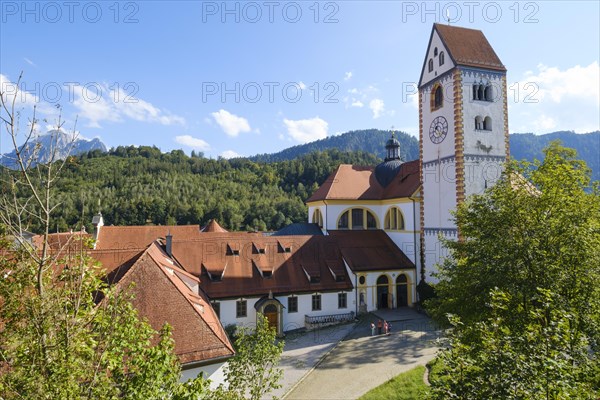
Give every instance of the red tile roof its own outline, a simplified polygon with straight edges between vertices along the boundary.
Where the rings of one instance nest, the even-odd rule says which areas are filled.
[[[193,237],[200,234],[200,227],[197,225],[182,225],[178,226],[101,226],[95,247],[98,251],[108,249],[112,250],[116,249],[123,250],[144,249],[155,240],[159,238],[164,238],[169,233],[174,237]]]
[[[167,322],[173,327],[172,335],[175,345],[175,352],[182,364],[201,362],[232,356],[235,352],[218,318],[205,295],[199,289],[200,283],[198,279],[181,269],[163,250],[158,242],[153,242],[116,283],[118,289],[130,289],[134,295],[133,304],[141,316],[147,318],[152,327],[158,330]]]
[[[374,167],[361,167],[345,164],[340,165],[313,194],[306,202],[337,199],[342,200],[378,200],[408,197],[414,194],[419,187],[419,163],[417,159],[412,161],[403,163],[394,179],[384,188],[378,182],[375,176]]]
[[[345,260],[351,269],[356,272],[388,270],[404,268],[415,268],[414,264],[395,244],[383,230],[363,230],[359,231],[343,230],[329,231],[330,236],[335,239]]]
[[[200,277],[202,289],[213,299],[256,296],[267,295],[270,291],[274,294],[350,290],[352,286],[344,266],[341,254],[334,240],[326,236],[286,236],[283,244],[280,237],[272,237],[240,232],[233,232],[226,234],[217,234],[204,235],[199,239],[180,240],[173,238],[173,253],[178,262],[189,272]],[[239,249],[239,254],[235,255],[230,252],[230,248]],[[215,279],[215,275],[222,273],[222,279]],[[342,279],[336,279],[330,268]],[[265,250],[264,254],[257,252],[256,248]],[[290,252],[286,252],[285,247],[290,248]],[[308,277],[304,271],[310,272]],[[312,282],[309,277],[314,277]]]
[[[436,23],[433,28],[439,35],[455,64],[460,65],[490,69],[501,71],[507,71],[482,31],[478,30]]]
[[[228,231],[220,226],[216,220],[212,219],[211,219],[207,225],[201,229],[201,232],[219,232],[223,233]]]

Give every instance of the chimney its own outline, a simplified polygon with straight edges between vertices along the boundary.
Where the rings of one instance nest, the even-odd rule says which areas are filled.
[[[169,257],[172,257],[172,239],[173,237],[170,232],[166,235],[166,252]]]
[[[92,225],[94,226],[93,239],[96,241],[98,241],[100,230],[101,228],[104,224],[103,218],[101,212],[97,212],[99,213],[95,215],[92,220]],[[94,249],[96,245],[94,243]]]

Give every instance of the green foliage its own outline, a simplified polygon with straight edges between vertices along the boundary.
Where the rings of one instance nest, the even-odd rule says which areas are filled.
[[[380,161],[374,156],[363,153],[343,153],[337,150],[309,154],[299,159],[271,164],[258,163],[245,159],[215,160],[199,157],[188,157],[180,151],[162,154],[158,148],[145,146],[116,147],[106,154],[95,152],[70,158],[54,188],[53,204],[61,204],[52,214],[51,231],[65,231],[72,228],[78,229],[83,215],[86,228],[91,232],[91,216],[101,210],[106,224],[125,225],[206,224],[212,217],[229,230],[277,230],[293,222],[305,222],[307,210],[304,202],[339,164],[375,165]],[[18,173],[0,168],[0,190],[8,190],[9,175]],[[24,223],[29,231],[43,232],[40,220],[26,217]],[[28,194],[18,187],[19,198],[27,198]]]
[[[589,398],[598,388],[598,379],[591,371],[598,368],[600,305],[600,197],[598,183],[590,184],[589,170],[583,162],[576,159],[576,152],[553,142],[545,151],[545,160],[541,162],[508,165],[502,180],[483,194],[474,196],[458,207],[455,218],[462,240],[445,242],[452,254],[439,269],[439,282],[436,286],[437,297],[426,303],[436,321],[452,325],[449,349],[440,355],[450,380],[438,385],[436,398],[449,398],[453,396],[464,398]]]
[[[459,398],[473,399],[596,399],[598,394],[593,381],[593,365],[598,363],[595,357],[588,354],[588,340],[572,328],[576,323],[576,317],[560,308],[560,297],[540,288],[536,294],[537,305],[529,308],[528,321],[523,321],[521,326],[515,327],[510,295],[500,291],[491,291],[490,315],[485,320],[465,326],[457,316],[451,316],[452,329],[449,335],[448,348],[438,354],[439,378],[431,380],[432,386],[431,399]]]
[[[0,268],[0,321],[4,322],[0,334],[0,369],[0,391],[3,399],[122,399],[162,399],[166,398],[193,399],[207,392],[207,383],[200,378],[185,384],[179,383],[180,365],[174,353],[169,327],[165,326],[160,333],[154,331],[148,323],[140,319],[127,294],[108,287],[100,280],[98,267],[80,253],[51,263],[38,264],[24,251],[8,259],[2,257]],[[39,283],[36,278],[40,265],[44,269]],[[98,293],[103,293],[103,300],[97,305]],[[83,243],[72,243],[73,247],[83,248]]]
[[[385,383],[369,391],[365,395],[361,396],[359,400],[379,400],[383,399],[390,400],[422,400],[428,392],[428,388],[423,379],[425,371],[425,367],[421,366],[417,367],[398,375]]]
[[[260,312],[257,316],[256,330],[252,331],[245,327],[238,328],[236,334],[237,338],[235,342],[236,354],[228,363],[225,369],[225,374],[228,387],[228,394],[234,398],[246,398],[246,396],[253,400],[263,399],[271,391],[280,387],[279,381],[282,377],[283,371],[277,367],[284,345],[282,341],[276,342],[276,330],[270,327],[267,319]]]

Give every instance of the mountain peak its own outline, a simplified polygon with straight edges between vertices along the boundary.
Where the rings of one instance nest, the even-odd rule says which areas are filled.
[[[25,161],[32,160],[31,166],[35,166],[39,163],[44,163],[64,159],[70,155],[74,156],[95,150],[106,152],[107,148],[98,138],[90,139],[78,138],[76,134],[74,139],[72,134],[58,129],[54,129],[38,136],[20,148],[21,153]],[[16,150],[0,155],[0,165],[13,169],[17,169],[16,158]]]

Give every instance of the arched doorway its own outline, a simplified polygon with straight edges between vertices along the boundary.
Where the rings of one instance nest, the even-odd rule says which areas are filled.
[[[377,280],[377,309],[389,308],[388,300],[388,296],[389,288],[388,289],[389,281],[387,275],[380,275]]]
[[[268,295],[261,298],[256,302],[254,306],[257,312],[263,315],[267,319],[269,326],[275,328],[278,336],[283,336],[283,310],[284,306],[277,299],[272,297],[272,293]]]
[[[264,307],[263,315],[267,318],[269,325],[269,327],[274,328],[277,332],[278,328],[278,311],[277,307],[273,304],[269,304]]]
[[[408,282],[406,274],[402,274],[397,277],[396,282],[396,289],[397,307],[404,307],[408,306]]]

